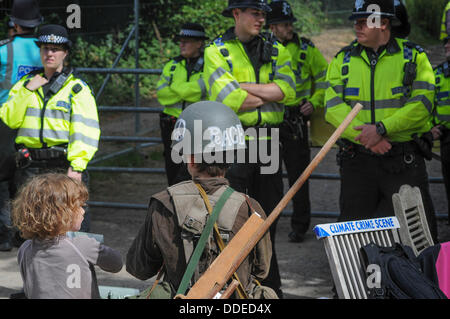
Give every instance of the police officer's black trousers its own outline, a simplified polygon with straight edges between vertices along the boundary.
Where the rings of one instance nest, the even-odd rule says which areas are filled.
[[[278,144],[274,153],[269,153],[272,159],[272,164],[276,164],[275,172],[271,174],[261,174],[260,168],[266,166],[270,166],[270,164],[263,164],[260,159],[255,163],[250,163],[250,153],[251,149],[247,146],[246,155],[246,163],[238,163],[234,164],[229,168],[225,177],[229,180],[231,187],[237,191],[247,194],[259,202],[265,213],[269,215],[281,200],[283,196],[283,187],[281,167],[280,147]],[[279,292],[281,286],[281,282],[275,248],[275,241],[277,220],[271,226],[269,230],[272,246],[272,256],[269,274],[265,280],[260,283],[270,287]],[[270,150],[272,145],[271,141],[268,141],[268,150]]]
[[[448,223],[450,223],[450,131],[446,131],[448,132],[448,138],[444,140],[443,138],[441,141],[441,160],[442,173],[444,181],[447,198],[448,212]]]
[[[309,164],[311,153],[309,143],[308,129],[307,125],[302,125],[302,136],[298,135],[294,136],[290,132],[282,133],[280,138],[282,147],[282,159],[286,167],[289,185],[291,188]],[[294,232],[301,235],[305,234],[307,232],[310,225],[311,213],[311,208],[309,192],[309,181],[307,180],[295,195],[292,200],[293,204],[293,214],[291,218],[291,227]]]
[[[0,244],[8,242],[11,243],[11,233],[12,235],[10,212],[10,208],[7,202],[14,197],[15,189],[12,179],[10,180],[0,182]]]
[[[171,155],[171,146],[172,142],[171,137],[174,126],[177,118],[168,115],[164,113],[160,113],[160,120],[161,136],[164,148],[163,154],[165,162],[165,168],[169,187],[170,186],[183,181],[191,179],[191,177],[188,172],[185,163],[180,163],[178,164],[173,161]]]
[[[437,225],[434,207],[430,195],[428,177],[424,158],[416,152],[405,154],[398,154],[394,156],[379,156],[356,152],[352,154],[339,152],[340,159],[341,187],[340,203],[341,211],[338,221],[343,221],[367,219],[390,216],[395,216],[392,199],[392,195],[398,192],[401,186],[405,184],[419,187],[420,189],[430,231],[434,241],[437,242]]]

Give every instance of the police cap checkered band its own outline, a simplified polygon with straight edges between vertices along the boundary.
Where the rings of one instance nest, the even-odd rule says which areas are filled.
[[[205,32],[199,31],[198,30],[182,29],[180,32],[179,36],[182,37],[206,37]]]
[[[65,27],[58,25],[46,25],[41,27],[37,33],[38,42],[36,40],[37,45],[46,44],[62,44],[68,46],[69,48],[73,45],[69,38],[68,33]]]
[[[39,42],[44,43],[63,44],[65,44],[69,42],[69,39],[65,37],[52,34],[50,35],[43,35],[38,38]]]

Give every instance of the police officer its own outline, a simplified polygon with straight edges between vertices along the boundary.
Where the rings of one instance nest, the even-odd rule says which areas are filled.
[[[17,187],[23,184],[28,177],[52,170],[64,171],[70,177],[87,182],[88,178],[86,170],[87,165],[97,151],[100,132],[96,102],[87,84],[73,75],[71,67],[64,67],[64,62],[71,49],[72,43],[69,39],[67,31],[63,26],[55,25],[46,25],[39,29],[37,43],[40,49],[41,61],[44,67],[25,76],[14,85],[10,92],[8,101],[4,103],[0,110],[0,119],[12,129],[18,129],[17,136],[15,140],[17,152],[16,157],[17,170],[14,177],[15,183]],[[81,227],[81,231],[89,231],[89,218],[85,219]]]
[[[9,91],[14,84],[25,74],[42,66],[40,59],[39,50],[35,45],[34,41],[36,40],[34,33],[35,28],[40,25],[43,19],[40,14],[38,5],[35,0],[15,0],[11,11],[11,15],[8,21],[8,38],[0,42],[0,106],[7,100]],[[9,210],[6,206],[6,201],[14,196],[15,190],[12,180],[12,176],[14,172],[14,161],[13,157],[14,149],[14,140],[16,131],[10,129],[0,121],[0,251],[7,251],[12,248],[9,227],[10,225]]]
[[[217,229],[212,236],[216,239],[209,241],[197,264],[192,265],[196,270],[192,278],[184,277],[188,265],[193,257],[194,250],[205,227],[205,221],[209,213],[206,206],[215,207],[223,193],[231,190],[228,182],[224,177],[228,164],[227,159],[232,162],[234,153],[245,149],[244,131],[238,117],[229,107],[217,102],[203,101],[188,106],[179,116],[173,135],[173,146],[182,156],[187,165],[191,180],[178,183],[151,197],[147,217],[127,253],[126,268],[129,273],[142,280],[152,278],[164,264],[165,274],[164,280],[170,284],[171,294],[167,298],[173,297],[177,291],[182,294],[186,293],[180,286],[188,288],[197,280],[220,253],[219,237],[223,239],[224,244],[231,240],[254,211],[265,218],[265,214],[258,202],[242,193],[234,192],[227,198],[216,223]],[[249,256],[236,271],[237,277],[241,284],[238,292],[240,298],[251,298],[256,287],[254,279],[261,280],[265,278],[269,269],[271,254],[271,244],[268,231]],[[229,136],[234,138],[227,143],[217,136]],[[201,141],[200,145],[194,141]],[[231,153],[231,157],[225,154]]]
[[[157,97],[160,104],[164,106],[164,110],[160,115],[160,122],[161,132],[164,148],[165,168],[169,186],[186,179],[191,179],[185,167],[182,163],[175,163],[171,157],[171,134],[174,128],[174,125],[182,110],[190,104],[207,98],[207,94],[205,84],[202,77],[204,61],[203,55],[204,47],[204,42],[207,38],[203,26],[195,23],[186,23],[182,27],[180,32],[175,39],[179,41],[180,55],[171,60],[164,66],[162,74],[157,86]]]
[[[441,27],[440,40],[444,40],[450,33],[450,0],[446,5],[443,13]]]
[[[281,128],[282,157],[286,167],[290,186],[292,186],[310,162],[310,148],[307,122],[314,109],[324,107],[323,103],[326,86],[326,75],[328,64],[324,57],[309,39],[300,36],[293,31],[293,23],[297,20],[293,14],[290,4],[286,1],[273,1],[270,5],[272,10],[267,16],[267,24],[272,32],[277,38],[290,52],[292,59],[291,63],[296,79],[296,98],[292,103],[287,105],[283,124]],[[290,242],[302,242],[310,224],[310,215],[311,211],[309,193],[309,185],[308,180],[293,198],[293,214],[291,220],[292,231],[288,234]]]
[[[431,145],[414,141],[431,129],[430,121],[434,98],[434,74],[426,54],[421,47],[403,39],[392,37],[391,26],[400,25],[395,16],[393,0],[375,0],[365,1],[357,0],[350,19],[354,21],[357,39],[338,53],[331,63],[326,76],[330,86],[326,91],[326,120],[337,127],[355,104],[360,103],[365,107],[342,135],[338,157],[341,175],[341,213],[339,220],[352,220],[394,215],[392,195],[398,191],[401,185],[406,184],[420,188],[430,229],[433,239],[437,240],[437,227],[433,204],[430,197],[428,179],[424,158],[428,156]],[[370,11],[374,7],[379,8],[374,12]]]
[[[449,203],[450,197],[450,62],[449,64],[450,56],[450,36],[447,36],[444,40],[445,51],[447,60],[435,68],[436,88],[435,109],[433,115],[433,127],[431,131],[433,135],[434,140],[440,140],[441,164],[447,198],[447,203]],[[450,224],[450,204],[448,204],[448,219]]]
[[[271,136],[272,128],[278,129],[283,120],[284,112],[284,104],[289,103],[295,98],[295,79],[290,64],[290,54],[279,42],[268,34],[261,33],[265,20],[266,14],[271,10],[266,0],[230,0],[227,8],[221,13],[226,17],[234,18],[235,25],[227,30],[224,34],[216,38],[205,51],[205,66],[204,77],[211,100],[222,102],[228,106],[237,113],[246,131],[249,135],[249,144],[258,141],[259,145],[265,142],[270,152],[270,164],[267,165],[260,156],[252,162],[252,157],[259,155],[249,152],[254,148],[249,146],[246,156],[246,161],[234,164],[228,171],[227,176],[232,187],[255,198],[268,214],[274,209],[283,196],[283,187],[280,160],[280,153],[278,137]],[[273,252],[270,274],[263,283],[276,291],[282,297],[280,278],[274,245],[276,222],[270,228]],[[265,173],[261,173],[266,166],[275,166],[268,169]],[[248,132],[253,130],[254,135]]]

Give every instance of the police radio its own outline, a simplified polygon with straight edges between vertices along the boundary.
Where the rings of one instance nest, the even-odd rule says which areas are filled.
[[[411,86],[413,83],[416,77],[417,73],[417,67],[416,63],[412,62],[407,62],[404,66],[404,72],[403,85],[406,86]]]

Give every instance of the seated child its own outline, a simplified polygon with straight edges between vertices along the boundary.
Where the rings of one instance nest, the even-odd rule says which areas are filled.
[[[88,198],[88,192],[84,184],[63,174],[51,173],[37,176],[28,181],[20,190],[12,205],[12,222],[20,231],[23,238],[28,239],[20,247],[18,253],[18,261],[22,278],[24,283],[24,292],[27,298],[40,298],[83,299],[100,298],[93,265],[97,265],[102,269],[109,272],[119,272],[123,265],[122,259],[119,252],[98,242],[94,239],[86,236],[81,236],[70,239],[66,236],[66,232],[79,230],[84,217],[84,206]]]

